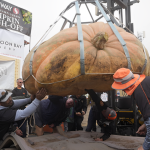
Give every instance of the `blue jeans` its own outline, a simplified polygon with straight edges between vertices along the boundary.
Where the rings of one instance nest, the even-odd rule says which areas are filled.
[[[149,118],[145,121],[144,122],[145,126],[146,124],[147,131],[145,139],[143,145],[143,149],[145,150],[149,150],[150,148],[150,117],[147,117]]]

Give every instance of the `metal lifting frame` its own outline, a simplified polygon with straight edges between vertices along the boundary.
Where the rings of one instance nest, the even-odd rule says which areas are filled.
[[[101,5],[98,0],[95,0],[95,2],[97,6],[106,20],[109,25],[120,42],[124,50],[128,63],[128,68],[131,69],[131,63],[129,53],[125,42],[115,27],[111,21],[111,19],[109,19]],[[81,74],[85,74],[84,59],[84,46],[83,39],[82,28],[80,18],[80,14],[79,10],[78,1],[75,2],[76,10],[77,19],[78,35],[78,39],[80,43],[80,60],[81,70]]]
[[[131,69],[131,63],[129,53],[127,48],[126,45],[125,41],[123,39],[115,27],[112,22],[108,17],[103,9],[101,5],[98,1],[99,0],[95,0],[95,2],[97,6],[106,20],[109,25],[118,39],[120,42],[124,50],[128,63],[128,68]]]
[[[114,22],[117,26],[121,26],[115,19],[113,15],[109,9],[105,8],[105,6],[100,2],[98,2],[102,0],[86,0],[86,2],[82,2],[85,0],[77,0],[76,1],[69,4],[66,9],[61,12],[57,20],[53,23],[42,37],[35,46],[36,47],[31,57],[29,66],[30,70],[30,76],[32,76],[36,81],[40,83],[40,82],[36,80],[37,79],[33,76],[32,67],[33,63],[33,58],[35,53],[39,46],[43,41],[44,39],[56,24],[59,20],[61,18],[65,19],[64,20],[63,27],[62,25],[61,30],[63,30],[68,21],[70,24],[70,26],[71,28],[74,23],[75,18],[76,16],[77,18],[77,22],[78,36],[78,40],[80,43],[80,61],[81,71],[81,75],[88,74],[100,74],[98,73],[85,73],[84,53],[84,43],[83,39],[82,26],[81,24],[93,23],[96,22],[103,17],[104,17],[107,22],[116,36],[120,42],[124,50],[128,63],[128,68],[131,69],[131,63],[129,53],[125,42],[115,27],[112,22]],[[88,11],[91,17],[92,21],[93,22],[81,22],[80,15],[80,8],[81,4],[85,4]],[[101,13],[101,15],[98,19],[94,20],[88,7],[86,3],[90,3],[97,6]],[[63,16],[66,11],[73,7],[74,6],[75,6],[76,12],[75,16],[74,15],[73,21],[68,20],[68,19]],[[145,56],[145,62],[141,71],[142,74],[147,64],[147,57],[146,52],[144,47],[143,45],[143,49]],[[110,17],[109,19],[106,13],[106,12],[109,13]],[[28,79],[30,77],[27,77],[24,81]],[[114,74],[112,73],[106,73],[109,74]],[[103,74],[107,74],[105,73],[100,73]],[[72,80],[70,79],[66,79],[68,80]],[[58,81],[58,82],[62,82],[62,81]],[[52,84],[54,83],[50,83],[48,84]],[[119,1],[117,0],[116,0],[114,1]],[[65,81],[67,81],[66,80],[62,80]],[[42,83],[40,84],[45,84],[43,83]],[[80,7],[79,5],[80,2]],[[76,78],[75,76],[74,78]]]

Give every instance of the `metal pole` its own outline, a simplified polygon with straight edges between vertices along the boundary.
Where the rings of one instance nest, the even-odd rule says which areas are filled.
[[[119,20],[122,24],[121,23],[121,27],[123,27],[122,23],[123,25],[123,13],[121,8],[119,11]]]

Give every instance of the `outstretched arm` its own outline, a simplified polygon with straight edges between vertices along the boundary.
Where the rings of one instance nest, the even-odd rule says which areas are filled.
[[[31,102],[31,98],[25,98],[27,99],[23,99],[13,100],[14,103],[12,107],[10,108],[15,109],[21,108],[20,107],[25,105]]]
[[[17,121],[25,118],[29,116],[34,112],[35,112],[35,111],[38,106],[40,102],[41,101],[35,98],[35,100],[27,107],[23,110],[20,110],[20,109],[16,111],[16,113],[15,120],[13,121]]]
[[[29,116],[34,112],[35,112],[35,111],[38,106],[40,102],[40,100],[41,100],[45,97],[47,93],[45,89],[43,88],[36,93],[36,97],[32,103],[27,107],[23,110],[17,110],[16,113],[15,120],[13,121],[17,121],[20,120]]]
[[[86,92],[87,90],[87,92],[95,103],[98,109],[102,111],[102,110],[107,109],[107,106],[100,98],[94,91],[93,89],[85,89]]]

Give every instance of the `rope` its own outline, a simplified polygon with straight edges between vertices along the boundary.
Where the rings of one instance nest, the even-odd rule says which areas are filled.
[[[14,133],[19,129],[20,129],[27,119],[26,130],[26,136],[27,138],[29,136],[29,125],[32,127],[32,129],[35,125],[35,119],[34,112],[30,117],[30,119],[29,124],[28,126],[28,119],[27,121],[28,117],[25,118],[23,122],[14,132]],[[32,117],[34,122],[33,121],[33,126],[31,122],[31,120],[32,122]]]
[[[65,12],[67,8],[65,9],[60,13],[60,15],[57,17],[58,19],[56,19],[56,21],[54,23],[49,26],[48,30],[45,33],[41,38],[36,44],[34,47],[38,48],[40,45],[42,43],[51,30],[53,29],[53,27],[56,25],[56,23],[60,20],[60,18],[62,18],[62,17]],[[40,43],[38,44],[38,43]],[[40,42],[41,41],[41,42]],[[38,46],[37,45],[38,45]],[[37,47],[36,46],[37,46]]]
[[[30,118],[30,120],[29,125],[33,128],[35,125],[35,118],[34,113],[33,113]],[[32,117],[33,119],[33,126],[32,123]]]
[[[20,129],[23,124],[24,124],[28,117],[26,117],[23,122],[14,132],[14,133],[19,129]]]
[[[26,137],[30,136],[29,135],[29,128],[28,121],[27,119],[26,128]]]

